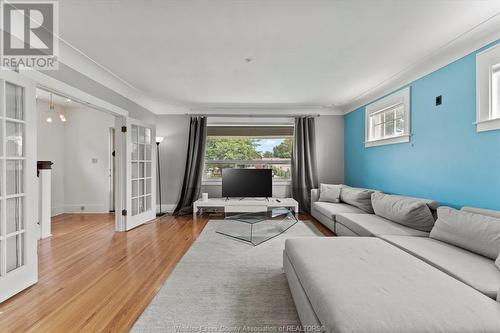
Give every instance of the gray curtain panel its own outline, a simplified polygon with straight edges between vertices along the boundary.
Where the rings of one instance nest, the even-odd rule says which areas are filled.
[[[316,160],[315,129],[315,119],[311,117],[297,117],[295,120],[295,129],[291,168],[292,174],[292,195],[294,199],[298,201],[300,209],[306,212],[310,212],[310,195],[311,189],[318,187],[317,169]]]
[[[193,202],[199,198],[204,164],[207,130],[207,124],[206,117],[191,117],[190,121],[189,136],[186,164],[180,199],[174,211],[174,214],[179,215],[191,214],[192,210]]]

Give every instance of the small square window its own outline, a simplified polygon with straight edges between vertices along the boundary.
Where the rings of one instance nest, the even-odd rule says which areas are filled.
[[[388,144],[400,143],[409,141],[409,121],[410,107],[409,100],[410,92],[409,88],[405,88],[382,99],[367,106],[365,112],[366,123],[365,134],[365,147],[369,147]]]

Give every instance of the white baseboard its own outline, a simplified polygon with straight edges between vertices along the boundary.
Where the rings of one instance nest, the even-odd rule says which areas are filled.
[[[86,214],[91,213],[109,213],[109,209],[108,207],[104,205],[94,204],[77,204],[73,205],[65,205],[64,208],[64,212],[67,213],[71,213],[73,214],[78,213],[82,213]],[[80,208],[84,207],[84,209],[83,210]]]
[[[105,205],[79,204],[69,205],[62,206],[52,207],[51,212],[52,217],[65,213],[75,214],[82,213],[86,214],[99,213],[109,213],[109,209]],[[172,213],[176,206],[176,204],[162,204],[162,212],[167,213]],[[160,212],[160,207],[161,206],[157,205],[156,212]],[[84,210],[81,210],[82,205],[84,208]]]

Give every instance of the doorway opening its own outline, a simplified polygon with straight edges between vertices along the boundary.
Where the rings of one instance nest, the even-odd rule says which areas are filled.
[[[116,116],[70,98],[70,97],[37,88],[36,93],[37,133],[37,159],[41,161],[52,161],[50,213],[52,218],[62,214],[109,214],[115,212],[115,179],[114,175],[115,167],[115,130]]]

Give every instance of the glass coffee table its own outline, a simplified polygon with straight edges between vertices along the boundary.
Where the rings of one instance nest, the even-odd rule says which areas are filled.
[[[256,246],[266,241],[283,233],[298,222],[293,211],[287,208],[274,208],[266,211],[258,212],[244,213],[225,217],[224,222],[218,228],[216,232],[247,243]]]

